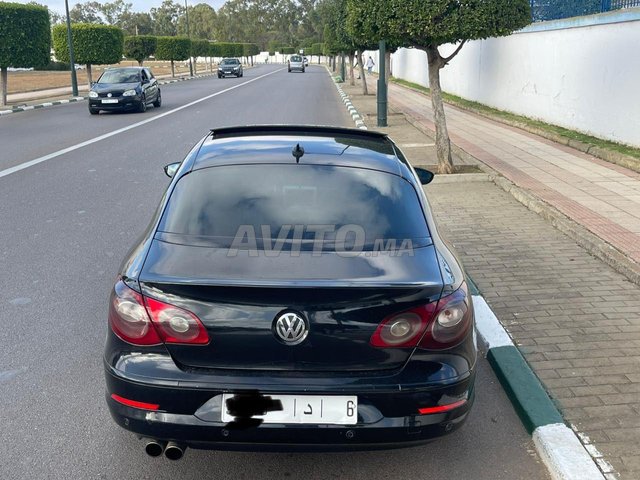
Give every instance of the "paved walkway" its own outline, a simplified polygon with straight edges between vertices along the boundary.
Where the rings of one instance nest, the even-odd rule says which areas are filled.
[[[517,185],[529,191],[616,248],[636,262],[640,264],[640,173],[635,172],[523,131],[450,106],[445,106],[448,126],[452,141],[460,147],[506,177]],[[409,115],[425,128],[435,131],[430,100],[423,94],[392,83],[389,89],[389,101],[392,106]],[[375,91],[375,82],[369,81],[370,90]]]
[[[611,473],[610,463],[622,479],[640,479],[640,288],[585,251],[573,241],[491,182],[486,181],[427,186],[426,190],[442,233],[454,246],[468,272],[560,409],[565,418],[577,432],[603,470]]]

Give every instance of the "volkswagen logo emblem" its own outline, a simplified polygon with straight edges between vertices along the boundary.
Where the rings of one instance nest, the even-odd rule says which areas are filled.
[[[107,96],[108,97],[112,97],[112,93],[108,93]]]
[[[282,342],[288,345],[297,345],[304,341],[308,334],[308,327],[304,318],[300,315],[291,311],[280,314],[275,320],[273,326],[276,337]]]

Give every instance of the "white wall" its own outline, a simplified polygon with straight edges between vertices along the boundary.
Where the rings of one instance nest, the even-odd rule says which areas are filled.
[[[568,28],[522,32],[503,38],[469,42],[441,73],[442,85],[445,91],[498,108],[619,142],[640,146],[640,14],[638,20]],[[423,51],[402,49],[396,53],[392,61],[393,75],[428,87],[426,55]],[[450,45],[442,48],[443,56],[455,48]]]

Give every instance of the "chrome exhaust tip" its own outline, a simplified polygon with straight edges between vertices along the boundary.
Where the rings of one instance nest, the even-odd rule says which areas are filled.
[[[144,445],[145,452],[151,457],[157,457],[161,456],[165,449],[165,442],[162,442],[151,439],[144,439],[145,444]]]
[[[170,460],[176,461],[181,459],[184,454],[185,447],[174,442],[168,442],[164,450],[165,457]]]

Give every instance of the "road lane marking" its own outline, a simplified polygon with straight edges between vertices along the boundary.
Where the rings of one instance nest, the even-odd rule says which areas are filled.
[[[281,71],[285,68],[281,68],[234,86],[201,98],[181,106],[136,123],[110,132],[57,151],[0,171],[0,178],[4,177],[65,154],[133,129],[152,122],[197,104],[233,90],[244,86]]]

